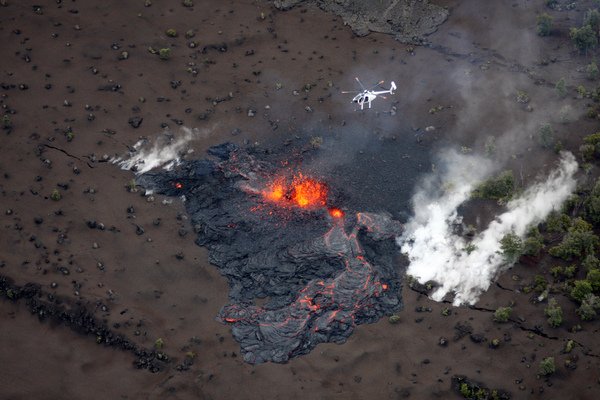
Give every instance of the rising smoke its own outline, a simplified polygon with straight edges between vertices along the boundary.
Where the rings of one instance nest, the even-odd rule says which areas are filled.
[[[472,191],[492,170],[492,163],[475,156],[448,152],[442,157],[446,170],[438,175],[428,177],[413,198],[414,216],[407,224],[404,234],[396,240],[411,262],[406,273],[415,277],[422,283],[434,281],[440,285],[431,296],[435,301],[441,301],[450,293],[454,294],[453,305],[474,304],[482,292],[487,290],[492,280],[500,272],[509,267],[500,251],[500,241],[504,235],[512,232],[522,238],[530,227],[544,220],[551,211],[560,207],[575,188],[576,182],[573,176],[577,170],[577,163],[574,156],[567,152],[562,153],[559,165],[549,175],[545,181],[533,185],[520,196],[507,204],[507,210],[492,221],[487,228],[469,241],[457,233],[457,227],[463,222],[457,208],[468,200]]]
[[[133,170],[138,174],[142,174],[158,167],[169,170],[175,166],[180,164],[182,156],[189,152],[188,147],[189,143],[193,140],[202,138],[208,135],[207,131],[202,131],[198,129],[193,129],[182,127],[177,133],[173,133],[166,131],[153,141],[145,140],[138,141],[128,155],[121,157],[113,158],[112,163],[120,165],[122,169]]]

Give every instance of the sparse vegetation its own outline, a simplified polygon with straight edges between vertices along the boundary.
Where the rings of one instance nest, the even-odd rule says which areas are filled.
[[[169,48],[160,48],[158,52],[159,58],[163,60],[168,60],[170,57],[171,53],[171,49]]]
[[[500,307],[494,312],[494,316],[493,319],[495,322],[504,323],[508,321],[512,312],[512,308],[510,307]]]
[[[388,318],[388,322],[391,324],[396,324],[400,322],[400,316],[395,314],[393,315],[392,315]]]
[[[192,0],[183,0],[182,4],[184,5],[182,6],[189,7],[193,7],[194,4]]]
[[[590,224],[581,218],[577,218],[572,221],[572,224],[567,233],[560,244],[554,247],[550,248],[549,253],[553,256],[562,258],[566,260],[570,260],[575,257],[579,258],[585,255],[592,254],[599,243],[599,238],[593,233],[591,224]]]
[[[553,357],[546,357],[540,362],[539,367],[539,374],[543,376],[548,376],[554,373],[556,370],[554,359]]]
[[[552,31],[553,17],[546,13],[537,16],[537,32],[539,36],[548,36],[550,35]]]
[[[500,241],[501,252],[504,257],[505,261],[509,264],[516,262],[523,253],[523,243],[521,238],[517,235],[511,232],[505,235]]]
[[[587,65],[586,70],[586,72],[588,79],[592,80],[596,80],[598,77],[600,73],[599,69],[597,65],[593,60],[591,63]]]
[[[586,280],[576,280],[574,284],[573,288],[570,293],[571,297],[581,303],[582,303],[587,296],[591,294],[593,290],[591,283]]]
[[[563,213],[557,211],[553,211],[547,216],[545,225],[547,231],[551,233],[559,233],[566,232],[571,225],[571,220],[569,216]]]
[[[576,311],[576,312],[582,320],[586,321],[593,320],[597,315],[597,311],[600,310],[600,298],[595,295],[590,293],[585,297],[581,303],[580,307]]]
[[[7,130],[12,128],[12,122],[10,117],[8,114],[4,114],[2,118],[2,123],[3,129]]]
[[[61,200],[62,196],[58,189],[53,189],[52,193],[51,191],[50,199],[54,201],[58,201]]]
[[[173,37],[173,38],[178,36],[178,34],[176,30],[172,28],[165,30],[165,34],[169,37]]]
[[[562,98],[564,98],[567,94],[566,82],[564,78],[560,78],[555,85],[555,89],[558,95]]]
[[[525,104],[529,103],[530,99],[530,98],[527,92],[522,90],[517,90],[517,94],[516,98],[517,102]]]
[[[154,344],[154,347],[159,350],[163,348],[164,346],[164,340],[162,338],[157,338]]]
[[[523,242],[523,248],[522,253],[525,255],[534,256],[534,257],[538,256],[541,251],[544,247],[543,241],[543,237],[537,227],[532,227],[529,232],[527,236]]]
[[[480,184],[472,193],[472,197],[476,198],[501,200],[506,201],[513,195],[515,187],[515,183],[513,174],[511,170],[506,170],[496,177],[488,180]]]
[[[585,25],[580,28],[574,28],[574,27],[570,29],[570,37],[576,47],[580,52],[587,53],[588,50],[596,47],[598,43],[597,36],[590,25]]]
[[[550,326],[555,328],[560,326],[563,322],[563,315],[562,310],[560,306],[556,300],[553,298],[548,301],[548,306],[544,309],[545,314],[548,318],[548,323]]]
[[[545,124],[540,127],[540,128],[538,132],[538,139],[540,144],[545,148],[550,148],[552,145],[554,139],[554,135],[553,130],[550,124]]]

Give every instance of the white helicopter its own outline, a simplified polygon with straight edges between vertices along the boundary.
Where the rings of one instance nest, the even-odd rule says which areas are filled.
[[[376,97],[380,96],[385,99],[386,97],[380,95],[387,94],[393,94],[397,87],[394,81],[391,82],[390,89],[386,90],[376,91],[372,90],[381,85],[385,82],[383,80],[379,82],[369,89],[366,89],[358,77],[354,77],[359,84],[363,90],[361,91],[342,91],[342,93],[359,93],[351,101],[360,105],[360,109],[363,110],[364,108],[364,104],[368,102],[369,110],[371,107],[371,103]]]

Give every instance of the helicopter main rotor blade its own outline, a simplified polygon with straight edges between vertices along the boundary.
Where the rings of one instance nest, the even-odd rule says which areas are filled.
[[[379,86],[380,86],[386,81],[382,80],[381,80],[368,90],[372,90]]]
[[[366,90],[364,86],[361,81],[360,81],[358,77],[355,77],[355,79],[359,84],[363,90]]]
[[[346,94],[351,93],[361,93],[361,91],[342,91],[340,92]]]

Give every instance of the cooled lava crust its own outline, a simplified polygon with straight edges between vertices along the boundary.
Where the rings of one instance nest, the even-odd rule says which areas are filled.
[[[374,322],[401,309],[401,286],[398,250],[393,239],[402,232],[402,225],[385,213],[362,212],[344,208],[349,195],[325,177],[306,176],[301,171],[299,159],[307,155],[286,156],[297,160],[292,162],[249,149],[242,149],[228,142],[208,149],[209,159],[185,161],[172,171],[154,170],[138,176],[137,184],[156,193],[185,198],[185,206],[197,236],[196,243],[209,249],[209,259],[229,281],[229,303],[221,309],[217,319],[231,325],[233,336],[240,344],[245,361],[251,363],[286,362],[289,358],[309,353],[317,344],[325,342],[344,343],[357,325]]]

